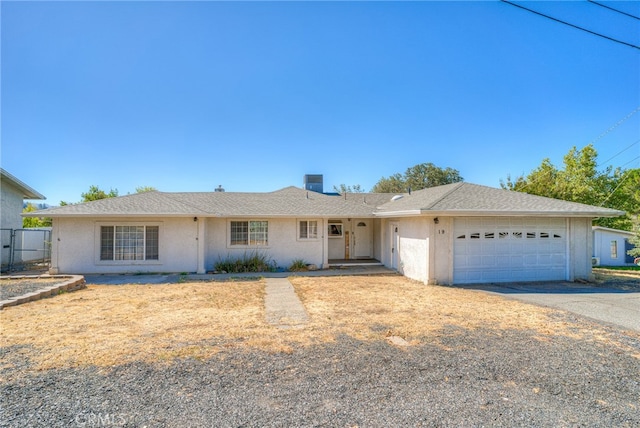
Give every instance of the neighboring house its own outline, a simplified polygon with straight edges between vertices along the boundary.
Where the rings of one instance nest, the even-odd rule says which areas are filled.
[[[10,262],[11,254],[11,247],[15,230],[22,229],[23,225],[22,212],[25,199],[30,200],[43,200],[47,198],[0,167],[0,215],[1,243],[2,247],[0,265],[5,266]]]
[[[465,183],[456,183],[398,195],[353,193],[333,196],[293,187],[266,193],[233,193],[229,192],[183,193],[146,192],[26,214],[53,218],[52,273],[205,272],[212,270],[216,261],[257,250],[263,251],[280,266],[287,267],[295,258],[326,268],[335,265],[373,259],[415,280],[439,284],[590,279],[592,250],[591,225],[592,218],[621,216],[624,212]]]
[[[634,235],[632,232],[596,226],[592,227],[593,239],[593,257],[592,262],[594,266],[634,266],[634,258],[626,253],[635,246],[629,241]]]

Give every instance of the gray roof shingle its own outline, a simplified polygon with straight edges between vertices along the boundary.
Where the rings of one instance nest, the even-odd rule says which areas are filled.
[[[551,215],[596,217],[605,216],[623,216],[624,212],[610,209],[517,192],[462,182],[421,190],[408,194],[404,194],[402,198],[384,204],[377,212],[381,215],[389,215],[394,213],[425,212],[437,213],[438,215],[471,213],[493,215],[501,214],[512,215]]]
[[[395,216],[424,214],[445,215],[542,215],[597,217],[623,215],[621,211],[569,202],[462,182],[420,190],[394,198],[394,194],[350,193],[338,196],[327,195],[291,186],[274,192],[258,193],[224,192],[181,192],[171,193],[154,191],[47,209],[27,214],[31,217],[180,217],[188,216],[219,217],[354,217]]]

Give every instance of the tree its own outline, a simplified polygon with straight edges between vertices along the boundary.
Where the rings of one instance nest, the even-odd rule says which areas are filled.
[[[154,187],[150,186],[137,186],[135,190],[136,193],[141,193],[153,191],[157,191],[158,190]]]
[[[89,202],[108,198],[117,197],[118,195],[118,189],[111,189],[108,193],[104,191],[95,185],[91,185],[86,193],[81,193],[82,200],[78,203],[82,203]],[[65,201],[60,201],[60,206],[64,206],[72,204]]]
[[[432,187],[464,181],[457,170],[448,167],[444,169],[436,166],[431,163],[423,163],[408,168],[403,175],[399,173],[393,175],[386,178],[381,178],[373,187],[372,192],[377,193],[398,193],[405,192],[409,190],[419,190]]]
[[[338,186],[333,186],[334,191],[340,194],[349,193],[363,193],[366,191],[359,184],[353,185],[349,185],[341,184]]]
[[[633,227],[632,225],[632,230],[636,235],[629,239],[629,241],[632,244],[636,246],[626,253],[631,256],[636,258],[640,258],[640,215],[635,215],[632,221]],[[639,265],[640,265],[640,262],[635,262]]]
[[[49,218],[23,217],[23,228],[48,227],[52,227],[52,220],[53,219]],[[27,203],[26,207],[23,210],[24,213],[38,211],[38,207],[31,203]]]
[[[118,196],[118,192],[117,189],[110,189],[109,194],[97,187],[99,186],[91,185],[88,192],[80,194],[83,199],[82,202],[89,202]]]
[[[569,201],[626,211],[629,215],[625,217],[613,218],[602,218],[595,221],[597,225],[625,230],[631,230],[631,216],[640,212],[640,201],[633,196],[634,192],[638,192],[640,180],[640,170],[625,170],[618,168],[608,167],[602,171],[597,170],[597,152],[591,144],[579,150],[575,146],[564,156],[562,170],[553,165],[548,158],[544,159],[539,167],[530,172],[527,176],[520,176],[513,180],[508,176],[506,182],[501,180],[501,188]]]

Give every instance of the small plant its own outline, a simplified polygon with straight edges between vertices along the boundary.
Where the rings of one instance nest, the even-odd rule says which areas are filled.
[[[256,250],[249,253],[245,253],[241,258],[234,258],[228,255],[225,259],[220,259],[214,266],[215,271],[221,272],[234,273],[261,272],[271,272],[277,270],[277,265],[266,253]]]
[[[302,259],[294,259],[289,267],[289,271],[295,272],[304,271],[308,270],[307,265],[307,263]]]

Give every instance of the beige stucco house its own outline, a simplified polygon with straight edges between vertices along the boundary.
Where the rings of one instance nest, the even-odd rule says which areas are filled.
[[[53,217],[52,273],[192,272],[203,273],[212,270],[216,260],[242,255],[249,251],[263,251],[280,266],[287,267],[295,258],[325,268],[341,264],[373,260],[418,281],[439,284],[586,279],[591,277],[592,239],[592,218],[620,216],[624,212],[465,183],[457,183],[398,195],[351,193],[335,196],[292,187],[265,193],[208,192],[204,193],[179,193],[149,192],[50,209],[30,215]]]

